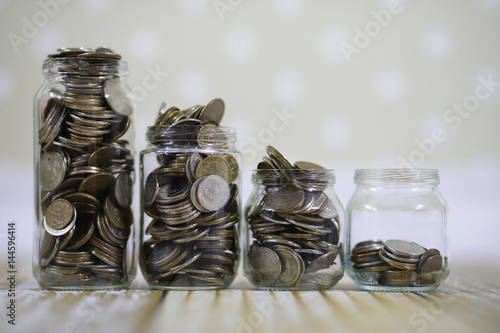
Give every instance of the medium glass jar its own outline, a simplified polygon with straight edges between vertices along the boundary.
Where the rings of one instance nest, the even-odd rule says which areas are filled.
[[[126,62],[121,60],[121,56],[105,48],[96,49],[73,48],[58,50],[57,54],[49,55],[43,64],[44,83],[34,97],[34,142],[35,220],[33,258],[33,276],[44,289],[113,289],[127,287],[135,277],[136,272],[132,193],[135,177],[134,170],[131,91],[126,82],[128,71]]]
[[[144,277],[150,286],[157,289],[197,290],[226,288],[235,279],[239,262],[239,240],[238,231],[240,211],[239,176],[240,154],[235,148],[236,133],[234,129],[213,124],[200,124],[199,120],[187,119],[174,124],[148,127],[147,138],[149,145],[140,155],[141,185],[141,223],[139,263]],[[173,110],[172,114],[181,114]]]
[[[333,170],[323,169],[300,169],[262,169],[254,170],[252,178],[254,188],[245,208],[246,224],[243,225],[243,261],[244,273],[252,284],[261,289],[308,290],[329,289],[343,277],[343,266],[341,262],[340,224],[343,219],[343,208],[334,190],[335,176]]]
[[[438,170],[430,169],[361,169],[355,171],[354,181],[357,186],[353,195],[346,207],[345,223],[346,227],[345,242],[345,263],[348,274],[361,288],[371,291],[427,291],[436,289],[449,274],[448,260],[447,217],[448,207],[438,188],[439,180]]]

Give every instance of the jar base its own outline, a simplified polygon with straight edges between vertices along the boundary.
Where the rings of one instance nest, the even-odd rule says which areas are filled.
[[[128,289],[132,283],[130,282],[118,285],[111,285],[89,286],[72,286],[52,285],[48,284],[40,283],[39,284],[43,289],[51,291],[88,291],[111,290],[119,290]]]
[[[437,284],[426,286],[388,286],[364,285],[358,284],[358,286],[364,290],[368,291],[377,292],[424,292],[433,291],[439,287],[439,284]]]

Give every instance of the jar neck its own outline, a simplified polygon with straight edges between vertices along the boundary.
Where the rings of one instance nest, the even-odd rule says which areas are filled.
[[[235,149],[236,133],[235,128],[210,125],[196,125],[174,124],[172,125],[151,126],[147,128],[146,137],[148,143],[158,147],[183,147],[207,149]]]
[[[103,79],[107,79],[117,77],[128,77],[128,63],[122,60],[102,58],[81,58],[74,56],[76,57],[49,58],[44,61],[42,70],[45,77],[54,78],[68,76],[95,77]]]
[[[333,186],[335,183],[335,174],[333,169],[325,169],[321,170],[315,169],[259,169],[253,171],[252,178],[252,183],[257,186],[281,186],[289,184],[298,185],[307,188],[323,188],[329,186]]]
[[[369,185],[392,186],[406,186],[410,185],[415,186],[438,186],[440,181],[439,176],[439,171],[436,169],[421,169],[417,168],[413,169],[399,168],[400,169],[393,168],[395,169],[355,169],[354,182],[357,186]]]

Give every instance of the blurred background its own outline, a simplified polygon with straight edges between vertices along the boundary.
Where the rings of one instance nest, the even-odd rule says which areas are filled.
[[[16,220],[22,268],[31,272],[30,260],[33,224],[33,96],[43,81],[42,64],[47,55],[62,47],[108,47],[121,54],[129,66],[129,81],[136,103],[135,117],[136,153],[145,147],[145,128],[153,123],[161,103],[186,108],[219,97],[226,102],[226,112],[221,124],[237,128],[238,147],[244,156],[243,203],[251,192],[251,171],[261,159],[268,144],[275,146],[291,161],[306,160],[334,169],[337,177],[336,191],[345,207],[354,190],[353,175],[356,168],[412,166],[440,169],[441,190],[450,207],[449,228],[452,261],[489,261],[500,258],[500,249],[497,238],[500,233],[500,111],[500,0],[440,1],[320,1],[290,0],[255,1],[235,0],[122,1],[114,0],[51,0],[29,1],[0,0],[0,134],[0,204],[2,225]],[[0,230],[2,244],[6,239],[6,226]]]

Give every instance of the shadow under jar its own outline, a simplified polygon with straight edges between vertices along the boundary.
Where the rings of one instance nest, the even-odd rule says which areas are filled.
[[[131,122],[132,111],[131,92],[125,80],[128,75],[127,65],[120,56],[105,48],[95,49],[71,48],[61,49],[43,62],[45,81],[35,96],[34,111],[35,208],[36,220],[34,232],[33,276],[44,289],[112,289],[128,287],[136,275],[134,232],[134,218],[132,208],[132,193],[135,176],[134,171],[133,145],[134,137]]]
[[[239,262],[239,242],[238,231],[240,211],[239,178],[240,155],[234,147],[236,136],[234,129],[210,125],[195,125],[176,124],[170,125],[148,127],[147,136],[149,147],[141,152],[140,158],[141,172],[141,215],[140,266],[146,280],[151,287],[158,289],[200,290],[226,288],[235,279]]]
[[[448,259],[447,224],[448,207],[438,188],[439,180],[438,170],[432,169],[360,169],[355,171],[354,181],[357,187],[346,207],[345,224],[346,228],[345,241],[345,256],[344,260],[348,274],[361,288],[371,291],[428,291],[436,289],[449,274]]]
[[[242,226],[243,241],[244,273],[251,283],[261,289],[308,290],[329,289],[343,277],[343,267],[341,262],[340,223],[343,218],[343,208],[333,189],[335,181],[334,171],[326,169],[260,169],[253,172],[252,180],[254,188],[245,208],[246,223]]]

